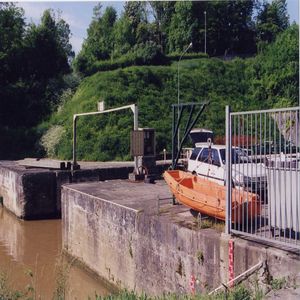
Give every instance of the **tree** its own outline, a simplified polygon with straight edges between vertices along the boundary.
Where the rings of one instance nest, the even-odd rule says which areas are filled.
[[[0,3],[0,42],[1,40],[0,47],[0,52],[10,51],[15,48],[20,46],[24,32],[24,27],[25,23],[24,18],[24,13],[23,9],[17,7],[13,4],[5,3]]]
[[[3,142],[0,146],[0,155],[2,159],[22,157],[24,155],[31,155],[35,148],[35,143],[38,138],[35,126],[56,107],[59,96],[65,84],[63,76],[70,71],[69,61],[74,55],[69,41],[70,31],[68,24],[58,16],[57,18],[52,11],[48,10],[44,12],[40,25],[25,24],[23,9],[17,7],[13,4],[0,3],[0,122],[1,138]]]
[[[163,53],[166,51],[167,41],[167,35],[168,29],[170,25],[172,16],[174,12],[175,8],[175,1],[149,1],[150,6],[151,8],[151,12],[154,19],[154,30],[157,44],[161,46],[161,50]]]
[[[114,40],[114,50],[113,55],[117,57],[121,57],[120,56],[125,54],[134,46],[135,42],[135,35],[132,28],[131,23],[127,16],[123,14],[120,19],[116,21],[114,28],[114,34],[113,32]]]
[[[294,24],[277,36],[275,42],[266,46],[260,54],[256,58],[248,73],[250,85],[250,94],[254,101],[259,101],[259,105],[262,107],[279,107],[294,106],[298,104],[299,98],[299,25]]]
[[[271,3],[264,1],[259,10],[256,21],[257,43],[269,43],[275,40],[277,34],[285,30],[289,25],[289,17],[287,11],[287,7],[286,0],[273,0]]]
[[[11,119],[12,117],[11,112],[17,109],[12,106],[15,102],[15,95],[18,89],[15,83],[21,75],[22,57],[23,37],[25,30],[24,11],[13,4],[4,3],[0,3],[0,77],[0,124],[6,125],[13,121]]]
[[[126,1],[124,7],[124,14],[129,20],[133,28],[134,32],[136,31],[139,24],[142,23],[147,23],[146,3],[147,2],[137,1]]]
[[[27,75],[34,74],[35,76],[35,80],[46,80],[60,73],[67,73],[69,69],[68,59],[69,51],[66,52],[65,46],[66,42],[65,40],[61,40],[62,33],[59,33],[55,19],[51,15],[51,10],[46,10],[42,17],[40,25],[31,24],[26,33],[24,39],[24,50],[26,61],[29,63],[25,63],[26,68],[24,68]]]
[[[210,55],[225,55],[229,53],[240,54],[251,54],[255,52],[254,25],[252,17],[254,9],[256,5],[256,0],[242,1],[244,0],[238,0],[234,1],[218,1],[208,2],[206,7],[207,15],[207,50]],[[203,28],[201,31],[203,37]]]
[[[169,52],[179,52],[183,51],[186,46],[191,42],[196,42],[199,38],[198,34],[197,36],[199,25],[198,19],[193,18],[193,2],[189,1],[183,2],[180,1],[175,3],[175,11],[172,17],[171,22],[168,33],[168,48]]]
[[[22,10],[12,5],[2,6],[0,12],[1,33],[4,43],[1,43],[2,48],[0,54],[0,79],[1,93],[0,122],[5,125],[10,127],[29,126],[35,126],[44,117],[50,112],[57,102],[57,97],[52,96],[59,94],[62,84],[60,78],[70,71],[68,60],[72,57],[73,53],[69,41],[70,32],[67,24],[59,18],[55,19],[50,10],[46,10],[42,17],[40,25],[30,24],[25,30],[25,24]]]
[[[117,15],[116,10],[112,7],[107,7],[103,15],[102,16],[101,9],[101,5],[97,5],[94,9],[94,14],[93,19],[87,31],[87,38],[84,43],[82,49],[79,54],[77,59],[81,60],[81,64],[91,64],[95,61],[100,60],[104,60],[110,58],[114,48],[113,31],[114,25],[116,21]]]

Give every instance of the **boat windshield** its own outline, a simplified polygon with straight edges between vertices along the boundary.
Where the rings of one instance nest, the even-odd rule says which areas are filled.
[[[236,164],[241,162],[240,161],[238,153],[236,150],[237,149],[232,149],[231,157],[232,159],[232,164]],[[220,149],[220,153],[223,164],[224,163],[225,165],[226,159],[225,149]]]

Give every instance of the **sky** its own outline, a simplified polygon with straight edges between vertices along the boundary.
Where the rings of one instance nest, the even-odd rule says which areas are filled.
[[[66,1],[62,2],[56,1],[49,1],[47,2],[37,0],[33,2],[23,1],[17,1],[17,6],[23,7],[25,11],[25,16],[28,22],[40,23],[39,22],[44,10],[50,8],[54,10],[60,10],[62,18],[70,25],[71,33],[72,31],[71,43],[76,54],[80,51],[82,43],[86,37],[88,27],[92,19],[93,12],[93,8],[99,1]],[[295,21],[299,24],[299,0],[287,0],[288,12],[291,22]],[[124,5],[124,1],[101,1],[104,9],[108,6],[114,6],[119,16],[121,13]]]

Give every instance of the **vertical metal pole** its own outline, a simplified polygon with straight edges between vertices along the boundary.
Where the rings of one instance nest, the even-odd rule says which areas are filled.
[[[258,145],[258,115],[256,112],[255,117],[255,137],[256,145]],[[257,227],[257,220],[256,207],[257,203],[255,203],[254,216],[254,225],[253,223],[254,229],[254,235],[256,235]],[[258,160],[260,163],[261,155],[261,145],[260,143],[259,148],[257,147],[258,152],[259,150],[259,155],[260,155]],[[255,184],[255,194],[258,194],[258,187],[256,183]],[[258,164],[255,164],[255,174],[257,174],[258,174],[257,168],[258,170]],[[258,176],[256,175],[257,177],[255,178],[258,178]],[[251,210],[252,212],[252,209]]]
[[[226,211],[225,228],[225,232],[226,234],[230,234],[231,230],[231,216],[232,188],[231,167],[231,142],[232,144],[231,137],[231,123],[230,106],[226,106]]]
[[[135,131],[138,130],[138,107],[135,103],[133,106],[133,107],[134,121],[134,129]],[[134,156],[134,173],[137,174],[138,174],[139,167],[138,164],[138,157],[136,156]]]
[[[138,130],[138,107],[135,103],[133,106],[134,122],[134,130]]]
[[[172,106],[173,113],[172,124],[172,169],[174,169],[175,152],[175,137],[176,139],[175,134],[175,106]]]
[[[271,226],[272,222],[271,222],[273,218],[272,213],[272,202],[275,202],[275,199],[272,199],[272,200],[268,198],[268,204],[267,209],[268,207],[268,214],[267,212],[268,217],[268,221],[269,237],[270,239],[272,236],[272,230]],[[272,155],[274,151],[275,143],[275,141],[273,141],[273,151],[271,145],[270,158],[270,163],[268,169],[268,174],[269,178],[271,178],[271,167],[273,162],[272,161]],[[271,141],[272,131],[272,116],[269,112],[268,114],[269,122],[269,136],[268,140]],[[269,192],[270,189],[271,191],[270,185],[268,182],[268,197],[272,195],[273,194],[272,191]],[[272,183],[272,179],[270,179],[270,183],[271,181]],[[276,159],[274,163],[276,164]],[[273,167],[276,168],[276,165]]]
[[[181,56],[179,60],[178,59],[177,69],[178,85],[178,93],[177,97],[178,95],[177,102],[178,105],[177,110],[177,120],[179,123],[179,111],[180,95],[180,87],[179,70],[179,66],[181,58]],[[179,149],[180,143],[180,126],[178,126],[177,141],[177,149]]]
[[[296,144],[296,164],[295,168],[296,178],[296,209],[295,220],[296,218],[295,232],[299,232],[300,231],[299,224],[300,219],[300,215],[299,211],[300,211],[299,207],[300,203],[299,186],[298,182],[299,182],[298,178],[299,168],[298,170],[299,162],[299,121],[300,109],[297,111],[296,109],[296,130],[295,128],[296,138],[295,142]],[[295,242],[297,245],[297,234],[295,234]]]
[[[207,26],[206,19],[206,11],[204,11],[205,21],[205,50],[204,48],[205,52],[206,55],[207,51],[207,47],[206,40],[207,42],[206,38],[206,33],[207,35],[206,31],[207,33],[206,24]]]
[[[180,96],[180,88],[179,65],[182,58],[184,54],[188,51],[191,46],[192,48],[192,41],[188,46],[182,53],[177,63],[177,73],[178,85],[177,90],[178,88],[178,93],[177,98],[178,96],[177,102],[178,106],[177,113],[178,113],[177,118],[179,124],[179,112]],[[180,126],[178,126],[178,139],[177,144],[179,150],[180,144]]]
[[[77,115],[73,115],[73,168],[76,168],[77,164],[76,155],[76,127],[77,119]]]
[[[253,149],[252,144],[252,136],[250,136],[250,142],[249,139],[249,114],[247,114],[246,117],[247,123],[246,127],[247,149],[251,148],[250,149],[250,151]],[[246,190],[247,195],[246,206],[246,231],[248,234],[249,226],[248,222],[249,206],[248,200],[249,198],[249,189]],[[247,173],[245,174],[249,174],[249,165],[247,162]],[[250,152],[251,156],[252,158],[254,153]],[[251,157],[251,162],[250,164],[252,165],[252,159]]]
[[[264,115],[264,159],[265,165],[268,160],[267,157],[266,141],[267,139],[267,116],[265,112]],[[264,185],[263,191],[264,189],[264,217],[263,219],[264,225],[265,228],[267,224],[266,221],[266,200],[268,196],[267,187],[267,173],[266,171]],[[268,157],[271,157],[271,144],[269,144],[268,153],[270,156]],[[266,229],[264,229],[264,238],[266,238]],[[269,167],[270,169],[270,166]]]

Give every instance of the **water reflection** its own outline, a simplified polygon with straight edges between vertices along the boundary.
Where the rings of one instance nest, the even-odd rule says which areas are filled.
[[[56,285],[55,281],[56,277],[56,268],[57,262],[61,257],[61,220],[25,221],[21,221],[0,206],[0,269],[7,272],[14,288],[18,289],[22,289],[30,283],[34,286],[37,298],[46,299],[51,299]],[[93,300],[95,293],[102,296],[111,293],[104,285],[87,272],[76,266],[72,266],[68,281],[68,292],[67,299],[87,299],[89,295]],[[34,275],[32,279],[27,273],[30,269]]]

